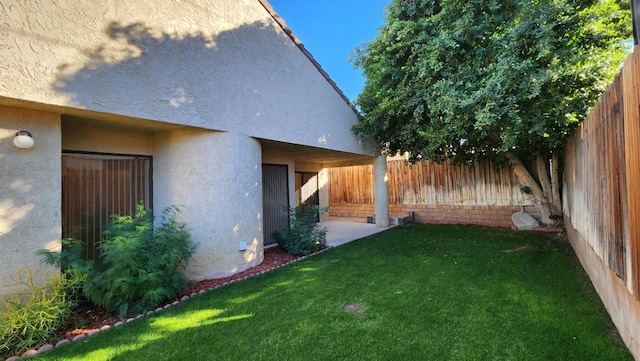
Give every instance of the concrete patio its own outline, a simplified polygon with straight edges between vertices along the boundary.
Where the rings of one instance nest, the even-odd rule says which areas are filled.
[[[333,217],[332,219],[318,223],[319,228],[327,228],[327,233],[326,238],[327,242],[327,246],[336,247],[354,240],[378,233],[392,228],[394,226],[384,227],[379,227],[374,224],[370,224],[359,220],[353,220],[349,218],[341,219],[337,217]]]

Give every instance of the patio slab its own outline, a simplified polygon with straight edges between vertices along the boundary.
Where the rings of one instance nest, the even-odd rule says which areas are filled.
[[[336,247],[354,240],[387,230],[394,226],[384,227],[379,227],[373,224],[358,222],[331,220],[328,221],[320,222],[318,224],[319,228],[327,228],[327,233],[326,238],[327,242],[327,246]]]

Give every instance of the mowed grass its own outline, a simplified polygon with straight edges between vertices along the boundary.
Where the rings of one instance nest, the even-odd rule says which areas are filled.
[[[411,225],[395,228],[336,248],[280,269],[214,290],[162,312],[61,347],[35,358],[45,360],[410,360],[632,360],[631,355],[617,336],[613,325],[568,244],[546,234],[469,226],[443,225]]]

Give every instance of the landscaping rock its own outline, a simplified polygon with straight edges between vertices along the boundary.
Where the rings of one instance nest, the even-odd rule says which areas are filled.
[[[51,350],[54,349],[54,346],[50,344],[46,344],[42,346],[37,350],[39,354],[40,353],[46,352]]]
[[[58,341],[55,346],[56,348],[66,344],[70,343],[70,340],[68,339],[63,339],[59,341]]]
[[[523,212],[517,212],[512,215],[512,220],[515,226],[519,230],[534,230],[541,226],[538,221],[534,217],[527,213]]]
[[[26,351],[20,356],[23,358],[29,357],[33,356],[38,355],[38,351],[33,349],[31,349]]]

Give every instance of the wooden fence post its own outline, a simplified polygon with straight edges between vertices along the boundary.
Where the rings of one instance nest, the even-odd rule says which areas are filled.
[[[625,158],[627,193],[628,210],[626,219],[629,229],[629,239],[632,268],[631,272],[633,291],[636,299],[640,299],[640,52],[637,48],[623,68],[623,90]]]

